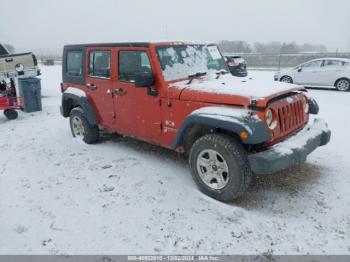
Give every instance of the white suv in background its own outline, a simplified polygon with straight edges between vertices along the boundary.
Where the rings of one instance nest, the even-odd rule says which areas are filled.
[[[298,84],[311,87],[334,87],[340,91],[350,91],[350,59],[344,58],[319,58],[321,59],[316,59],[306,62],[291,69],[282,70],[276,73],[274,77],[275,81],[279,81]]]

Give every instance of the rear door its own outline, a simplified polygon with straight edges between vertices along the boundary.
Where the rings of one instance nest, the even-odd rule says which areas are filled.
[[[323,64],[322,69],[322,70],[319,75],[319,81],[320,85],[328,86],[332,86],[335,84],[336,80],[344,76],[345,66],[343,65],[347,64],[345,62],[340,60],[326,59]]]
[[[104,47],[100,48],[87,48],[86,65],[86,85],[87,89],[86,89],[93,104],[101,125],[108,127],[112,127],[114,123],[115,119],[114,107],[113,102],[114,104],[112,89],[116,81],[116,79],[112,72],[116,69],[116,65],[111,63],[112,54],[113,48],[107,48]]]
[[[147,94],[147,88],[136,88],[134,82],[136,73],[141,72],[152,72],[154,67],[151,63],[150,55],[148,49],[139,47],[131,48],[124,47],[126,48],[118,48],[117,61],[118,66],[117,75],[117,82],[114,88],[114,100],[116,116],[116,121],[115,125],[118,132],[130,136],[134,136],[151,142],[158,143],[161,132],[160,109],[160,100],[159,96],[151,96]]]

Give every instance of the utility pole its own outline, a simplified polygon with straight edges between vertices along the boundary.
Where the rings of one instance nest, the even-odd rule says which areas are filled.
[[[282,52],[282,48],[281,46],[279,54],[278,67],[278,71],[280,71],[281,65]]]

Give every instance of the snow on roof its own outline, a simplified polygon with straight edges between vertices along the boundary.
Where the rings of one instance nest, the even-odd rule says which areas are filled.
[[[334,57],[325,57],[321,58],[318,58],[310,60],[309,60],[306,62],[305,63],[311,62],[311,61],[326,60],[334,60],[341,61],[350,62],[350,58]]]
[[[158,44],[167,44],[184,45],[193,44],[204,45],[215,44],[212,42],[207,41],[193,40],[153,40],[149,42],[151,43]]]
[[[349,62],[350,60],[350,58],[346,58],[336,57],[325,57],[327,58],[323,58],[321,59],[328,60],[336,60]]]
[[[73,44],[69,44],[65,46],[68,47],[76,47],[97,46],[121,46],[140,47],[147,47],[151,44],[156,44],[167,45],[165,44],[172,45],[194,45],[192,44],[201,45],[211,45],[216,44],[212,42],[193,40],[150,40],[152,41],[148,41],[142,42],[143,41],[137,42],[120,42],[100,43],[91,43]]]

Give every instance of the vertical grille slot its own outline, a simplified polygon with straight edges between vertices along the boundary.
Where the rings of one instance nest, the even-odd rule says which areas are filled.
[[[279,108],[278,111],[278,116],[279,120],[278,118],[280,125],[280,131],[283,132],[284,132],[285,128],[284,123],[282,119],[283,119],[282,113],[282,109]]]

